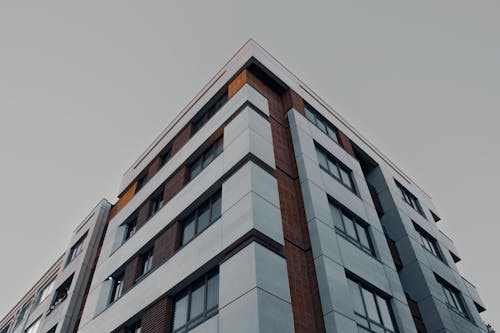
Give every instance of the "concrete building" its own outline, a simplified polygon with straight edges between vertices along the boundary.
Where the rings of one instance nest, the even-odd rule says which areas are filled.
[[[85,301],[86,290],[90,283],[103,236],[111,204],[103,199],[77,227],[71,236],[70,244],[67,250],[29,291],[0,322],[0,332],[4,333],[73,332],[78,326]]]
[[[86,301],[79,320],[78,333],[167,332],[220,333],[239,332],[452,332],[456,333],[487,332],[479,314],[484,306],[475,288],[460,275],[455,264],[460,259],[455,246],[438,228],[439,212],[425,192],[303,83],[254,41],[248,41],[143,153],[124,174],[117,202],[109,211],[104,239],[90,285],[75,292]],[[41,329],[30,332],[46,333],[56,322],[52,321]],[[72,332],[72,326],[61,326],[56,332]]]

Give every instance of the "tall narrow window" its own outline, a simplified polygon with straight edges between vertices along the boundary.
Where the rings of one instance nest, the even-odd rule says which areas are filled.
[[[402,185],[398,182],[396,180],[396,185],[397,185],[401,193],[402,197],[403,200],[422,216],[425,217],[425,215],[421,206],[417,198],[408,190]]]
[[[117,300],[121,297],[123,290],[124,273],[121,273],[117,275],[117,276],[108,278],[112,281],[112,286],[111,291],[109,304]]]
[[[220,137],[213,143],[209,146],[190,164],[189,169],[189,181],[195,177],[205,168],[222,152],[223,148],[223,144],[222,137]]]
[[[83,246],[84,240],[86,237],[86,235],[85,235],[76,242],[70,250],[69,256],[68,257],[67,264],[68,264],[74,260],[83,250]]]
[[[128,220],[125,224],[126,231],[125,232],[124,241],[128,240],[131,237],[136,233],[137,229],[137,216],[134,216]]]
[[[450,309],[459,314],[465,318],[470,320],[470,317],[466,308],[459,290],[454,287],[439,276],[435,275],[436,279],[441,286],[444,294],[446,303]]]
[[[332,156],[322,147],[316,146],[316,150],[319,162],[320,167],[327,172],[345,186],[353,192],[356,193],[354,182],[352,174],[352,171]]]
[[[371,290],[371,289],[355,280],[349,278],[347,279],[353,302],[355,317],[360,332],[377,332],[392,333],[396,332],[395,326],[390,305],[388,299]]]
[[[26,319],[26,316],[28,312],[28,309],[30,305],[30,303],[26,303],[21,309],[18,314],[16,320],[16,322],[14,326],[17,326]]]
[[[163,204],[163,191],[160,191],[160,192],[156,194],[150,199],[151,203],[150,217],[152,217],[154,215],[162,208]]]
[[[200,233],[219,218],[221,214],[221,191],[219,190],[208,199],[199,205],[183,222],[182,245],[186,244],[198,234]]]
[[[151,249],[141,256],[142,266],[141,276],[145,275],[146,274],[152,269],[153,259],[153,249]]]
[[[339,234],[359,247],[364,251],[371,255],[375,255],[368,231],[368,225],[339,205],[331,201],[329,202],[331,215],[335,226]]]
[[[178,294],[175,299],[174,312],[172,329],[173,333],[186,332],[217,313],[218,309],[219,278],[218,271],[212,271],[196,281]]]
[[[56,289],[55,293],[54,298],[49,309],[52,310],[65,300],[68,296],[68,293],[72,283],[73,275],[71,275],[67,280]]]

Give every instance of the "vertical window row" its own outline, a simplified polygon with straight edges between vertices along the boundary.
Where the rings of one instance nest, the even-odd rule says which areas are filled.
[[[364,333],[375,332],[393,333],[396,332],[395,326],[390,305],[388,300],[377,293],[367,288],[367,287],[352,279],[348,278],[348,283],[353,301],[355,315],[355,319],[358,325],[359,331]]]
[[[175,298],[172,329],[172,333],[186,332],[217,313],[218,309],[219,279],[219,275],[218,271],[213,271],[196,281],[178,294]]]
[[[375,255],[369,234],[367,225],[358,218],[337,204],[330,201],[329,203],[331,215],[337,231],[340,231],[340,235],[352,242],[370,255]]]
[[[328,121],[316,110],[309,105],[310,104],[305,103],[304,108],[306,115],[307,119],[311,122],[323,132],[326,134],[334,141],[338,144],[339,143],[338,136],[338,129],[332,124]]]
[[[221,215],[221,189],[213,195],[208,199],[206,200],[196,209],[183,221],[183,225],[182,240],[181,244],[184,245],[205,229],[211,224],[217,220]]]
[[[319,162],[320,167],[327,172],[336,179],[353,192],[356,193],[354,182],[352,174],[352,171],[328,153],[327,153],[325,149],[316,145],[316,150]]]
[[[222,137],[220,137],[213,143],[205,149],[206,150],[192,162],[189,167],[189,175],[188,179],[191,180],[194,178],[205,168],[222,152],[223,148],[223,144]]]

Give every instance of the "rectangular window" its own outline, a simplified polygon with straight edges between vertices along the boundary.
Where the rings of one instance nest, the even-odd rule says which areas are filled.
[[[121,273],[113,277],[113,276],[109,278],[112,282],[112,286],[111,290],[109,303],[112,303],[117,300],[122,296],[123,289],[124,275],[125,274]]]
[[[182,244],[183,246],[187,243],[197,235],[218,219],[221,215],[221,190],[219,190],[209,198],[202,203],[183,221]]]
[[[153,260],[153,249],[151,249],[141,256],[142,267],[141,268],[141,276],[148,273],[152,268]]]
[[[326,134],[334,141],[338,144],[339,143],[338,136],[338,129],[321,115],[318,111],[311,107],[309,104],[305,103],[304,108],[306,115],[307,119],[311,122],[323,132]]]
[[[73,277],[73,275],[71,275],[63,284],[56,289],[55,293],[54,298],[49,308],[49,310],[53,310],[55,308],[67,298],[69,289],[70,289]]]
[[[124,241],[128,240],[130,238],[136,233],[137,229],[137,216],[134,216],[130,218],[129,219],[125,224],[126,229],[124,239]]]
[[[194,178],[205,168],[222,152],[223,147],[222,136],[213,143],[205,149],[205,151],[201,154],[190,164],[189,169],[189,180]]]
[[[323,148],[316,145],[316,150],[319,162],[320,167],[327,172],[336,179],[353,192],[356,193],[354,182],[352,175],[352,171],[331,155]]]
[[[16,320],[14,327],[15,325],[15,327],[19,325],[25,318],[26,320],[26,314],[27,316],[29,305],[31,304],[27,303],[21,308],[21,309],[18,314]]]
[[[171,149],[172,148],[168,147],[161,152],[159,156],[160,160],[160,165],[163,166],[170,160],[171,156]]]
[[[68,264],[74,260],[83,250],[83,244],[86,237],[86,235],[83,236],[83,237],[79,239],[75,245],[70,249],[69,258],[68,256],[67,264]]]
[[[150,199],[151,205],[149,217],[151,217],[153,216],[162,208],[163,204],[163,190],[160,191],[160,192],[156,194]]]
[[[35,305],[37,305],[47,298],[51,293],[52,293],[55,281],[53,280],[50,282],[44,287],[40,290],[36,298]]]
[[[210,119],[214,116],[217,111],[221,109],[223,105],[227,102],[228,98],[227,92],[225,92],[219,96],[215,96],[200,112],[200,113],[195,116],[192,123],[193,125],[193,134],[203,127],[208,121]]]
[[[402,185],[398,182],[396,180],[396,184],[400,190],[401,191],[402,199],[416,211],[425,218],[425,215],[421,206],[417,198],[408,190]]]
[[[368,230],[368,225],[360,219],[339,205],[331,201],[329,202],[331,215],[336,229],[340,235],[353,243],[364,251],[373,256],[374,252],[370,236]]]
[[[378,294],[362,283],[348,277],[347,279],[354,307],[355,319],[358,325],[360,332],[377,332],[392,333],[396,332],[396,327],[389,302],[387,298]]]
[[[454,287],[439,276],[435,275],[436,279],[441,286],[444,294],[445,294],[445,302],[449,308],[463,317],[470,320],[470,317],[467,311],[462,298],[459,290]]]
[[[430,235],[424,230],[415,223],[413,223],[414,227],[418,234],[418,240],[422,246],[423,247],[428,251],[441,260],[443,260],[437,241]]]
[[[37,333],[40,325],[40,318],[38,318],[35,322],[31,324],[28,328],[24,330],[24,333]]]
[[[193,328],[217,313],[218,309],[219,277],[218,271],[212,271],[196,281],[178,294],[175,298],[172,331],[173,333],[186,332]]]

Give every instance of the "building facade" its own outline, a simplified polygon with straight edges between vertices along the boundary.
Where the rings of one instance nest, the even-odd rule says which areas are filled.
[[[487,332],[479,314],[484,306],[474,286],[461,276],[455,264],[460,260],[455,245],[438,229],[439,213],[427,194],[312,91],[254,41],[249,41],[240,50],[146,150],[124,174],[118,201],[110,208],[107,203],[100,236],[86,264],[74,264],[90,268],[87,285],[73,283],[60,264],[46,275],[56,274],[58,284],[74,289],[80,300],[69,316],[73,324],[57,324],[55,332],[110,333],[225,332]],[[49,314],[39,330],[9,329],[5,332],[47,333],[56,323]],[[13,320],[5,318],[0,326],[9,323]],[[7,316],[13,318],[19,306]]]

